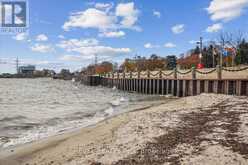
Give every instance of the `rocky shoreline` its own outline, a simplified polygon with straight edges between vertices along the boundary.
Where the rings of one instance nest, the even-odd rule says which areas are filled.
[[[128,164],[135,165],[144,165],[187,164],[244,164],[248,164],[248,101],[247,97],[230,96],[210,94],[204,94],[197,96],[177,99],[170,102],[143,110],[127,113],[102,122],[91,128],[86,128],[75,134],[62,137],[51,138],[45,141],[28,145],[28,146],[15,149],[13,153],[5,153],[0,156],[0,165],[16,164],[31,165],[37,164],[42,165],[54,164],[58,165],[62,164],[71,165],[79,164],[100,165],[124,165]]]

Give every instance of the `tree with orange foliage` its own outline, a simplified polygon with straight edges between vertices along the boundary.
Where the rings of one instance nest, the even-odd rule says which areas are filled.
[[[198,54],[192,54],[189,56],[185,57],[181,57],[181,58],[177,60],[177,64],[180,65],[181,68],[184,69],[189,69],[193,67],[193,66],[197,66],[200,62],[200,59]]]
[[[133,72],[137,70],[136,61],[135,60],[127,59],[125,61],[121,66],[122,69],[126,72]]]
[[[102,63],[97,65],[95,68],[96,74],[104,74],[110,72],[114,71],[113,70],[113,64],[109,62],[105,61],[106,62],[102,62]]]

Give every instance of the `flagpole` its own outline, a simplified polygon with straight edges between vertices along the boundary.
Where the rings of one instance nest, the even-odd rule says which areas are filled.
[[[223,55],[224,51],[225,47],[224,49],[225,45],[224,40],[222,43],[222,50],[220,58],[220,66],[222,69],[223,63]]]

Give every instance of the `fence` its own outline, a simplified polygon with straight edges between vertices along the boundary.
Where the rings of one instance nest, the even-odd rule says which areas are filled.
[[[103,75],[100,76],[105,78],[120,79],[139,79],[143,78],[166,79],[193,79],[191,80],[198,79],[214,79],[212,80],[219,79],[217,80],[224,79],[248,79],[248,67],[231,68],[227,68],[218,66],[216,68],[208,69],[204,69],[198,70],[200,69],[195,69],[194,67],[188,70],[181,70],[175,69],[172,71],[162,71],[164,70],[156,71],[152,71],[132,72],[114,73],[110,73]]]

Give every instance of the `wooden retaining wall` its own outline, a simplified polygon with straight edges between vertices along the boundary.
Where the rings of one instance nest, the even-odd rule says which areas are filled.
[[[240,68],[222,68],[217,65],[217,68],[205,70],[198,70],[194,68],[190,70],[186,70],[182,71],[180,70],[166,71],[153,71],[155,72],[147,71],[143,72],[117,73],[109,73],[105,75],[97,76],[85,76],[82,81],[84,84],[91,85],[100,85],[108,87],[115,87],[121,90],[146,94],[167,95],[172,95],[182,97],[198,95],[202,93],[211,93],[233,95],[248,96],[248,67]],[[223,77],[223,73],[228,73],[228,78]]]
[[[248,96],[248,80],[236,80],[232,79],[220,80],[189,80],[167,79],[129,79],[120,79],[106,78],[101,79],[101,85],[112,88],[115,87],[118,89],[126,91],[146,94],[163,95],[168,95],[168,94],[180,97],[192,96],[201,94],[202,93],[213,93],[220,94],[235,95],[239,95]]]

